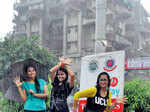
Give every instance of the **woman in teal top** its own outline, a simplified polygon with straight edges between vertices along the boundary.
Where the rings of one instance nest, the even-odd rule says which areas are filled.
[[[16,85],[18,89],[20,95],[23,101],[25,102],[24,107],[24,112],[46,112],[46,109],[45,98],[49,97],[48,96],[48,89],[46,85],[46,82],[42,79],[38,79],[36,76],[36,69],[33,64],[32,66],[31,64],[24,67],[26,68],[24,70],[27,75],[29,80],[28,81],[22,82],[20,81],[20,77],[16,77],[14,80],[14,82]]]

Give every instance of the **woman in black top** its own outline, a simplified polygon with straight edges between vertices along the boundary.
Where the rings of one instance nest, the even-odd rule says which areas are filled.
[[[110,105],[109,99],[111,99],[111,96],[109,92],[110,82],[110,78],[108,74],[104,72],[102,72],[98,77],[97,79],[96,88],[97,91],[94,97],[88,97],[87,100],[86,106],[84,111],[87,112],[91,111],[92,112],[104,112],[104,111],[108,105],[109,107]],[[95,111],[92,111],[93,110]]]
[[[84,107],[84,112],[104,112],[104,110],[107,110],[107,112],[110,112],[111,108],[112,110],[114,106],[116,106],[117,103],[124,103],[128,100],[124,97],[120,97],[116,98],[116,103],[115,101],[114,105],[111,105],[111,94],[109,90],[111,80],[110,82],[110,77],[107,72],[103,72],[98,75],[97,82],[95,87],[91,87],[82,91],[80,91],[76,93],[75,92],[74,98],[74,102],[73,104],[74,108],[74,112],[76,112],[77,104],[77,103],[80,97],[81,98],[85,97],[87,98],[87,102],[85,108]]]
[[[51,78],[53,87],[52,90],[51,95],[50,112],[69,112],[69,109],[67,103],[67,98],[71,92],[74,86],[74,81],[75,77],[74,73],[66,66],[68,65],[72,62],[70,61],[72,60],[68,59],[61,58],[59,64],[55,66],[50,70],[51,74]],[[68,81],[68,76],[70,76],[69,81],[68,83],[67,79]],[[55,74],[56,72],[56,76]]]

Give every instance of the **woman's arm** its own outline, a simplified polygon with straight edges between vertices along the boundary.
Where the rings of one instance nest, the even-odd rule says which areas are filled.
[[[94,97],[95,96],[97,91],[96,87],[91,87],[82,91],[76,92],[74,95],[73,107],[76,111],[77,107],[79,98],[83,98]]]
[[[16,84],[17,87],[22,100],[25,101],[26,101],[27,97],[26,95],[26,91],[21,89],[23,88],[21,87],[23,83],[24,82],[20,82],[20,77],[18,76],[19,77],[14,77],[16,78],[12,81]]]
[[[64,68],[67,70],[69,77],[70,75],[69,86],[71,89],[74,85],[75,75],[73,71],[67,66],[70,65],[71,65],[73,61],[72,60],[71,58],[63,58],[61,59],[64,65]]]
[[[55,77],[55,73],[62,65],[63,67],[63,63],[61,62],[59,62],[58,65],[57,65],[50,69],[51,75],[50,76],[53,83]]]
[[[47,98],[48,96],[48,88],[46,84],[44,87],[44,93],[43,94],[39,93],[34,93],[34,91],[33,90],[29,90],[30,93],[34,95],[33,96],[40,98]]]
[[[21,86],[17,87],[22,100],[25,102],[27,98],[25,90],[22,90]]]
[[[65,68],[67,71],[70,77],[69,83],[69,87],[72,88],[74,85],[75,75],[73,71],[72,73],[72,69],[71,71],[68,67],[65,67]]]

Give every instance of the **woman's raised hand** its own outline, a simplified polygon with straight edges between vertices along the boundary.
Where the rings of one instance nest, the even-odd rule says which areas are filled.
[[[71,58],[68,58],[60,57],[59,60],[61,63],[62,64],[63,63],[65,65],[71,65],[73,61]]]
[[[63,57],[59,57],[59,61],[62,62],[64,62],[65,58],[62,56]]]
[[[16,85],[18,87],[19,87],[24,83],[20,81],[20,76],[16,76],[13,81]]]
[[[64,62],[65,65],[71,65],[73,61],[72,59],[68,58],[66,58]]]

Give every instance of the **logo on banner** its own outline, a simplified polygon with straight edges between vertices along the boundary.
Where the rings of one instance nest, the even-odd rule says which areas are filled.
[[[110,57],[108,57],[110,58],[106,60],[104,70],[108,72],[112,71],[117,68],[117,65],[115,65],[115,60]]]
[[[98,68],[98,62],[95,60],[93,60],[89,62],[88,68],[90,72],[95,72]]]
[[[113,87],[117,86],[118,82],[118,78],[116,77],[112,77],[111,79],[111,83],[110,86]]]
[[[88,101],[84,100],[79,100],[79,106],[78,104],[79,108],[78,106],[78,112],[84,112],[84,107],[86,106],[86,102]]]
[[[112,110],[111,112],[123,112],[123,104],[122,103],[118,103]],[[116,103],[116,99],[112,99],[112,105],[115,101]]]

